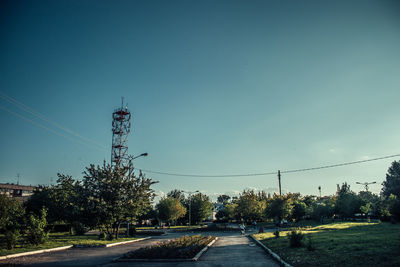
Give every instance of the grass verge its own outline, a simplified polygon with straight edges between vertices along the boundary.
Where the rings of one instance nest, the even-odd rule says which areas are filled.
[[[133,237],[127,238],[122,238],[111,240],[99,240],[98,235],[86,235],[78,236],[70,235],[67,233],[50,233],[48,241],[43,244],[36,246],[21,242],[12,250],[8,250],[4,248],[4,244],[0,250],[0,256],[4,256],[19,253],[37,250],[47,249],[71,245],[102,245],[119,242],[138,239]]]
[[[280,238],[275,238],[273,233],[254,234],[254,236],[288,263],[294,266],[400,266],[400,224],[395,225],[387,223],[333,223],[314,227],[300,228],[296,229],[304,234],[303,246],[296,248],[290,248],[287,236],[291,231],[280,231]]]

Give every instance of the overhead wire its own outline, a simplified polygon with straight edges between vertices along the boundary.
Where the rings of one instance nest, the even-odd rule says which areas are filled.
[[[1,109],[7,112],[24,120],[36,126],[44,129],[52,133],[67,139],[71,141],[79,142],[81,144],[86,145],[84,142],[77,140],[71,138],[71,137],[58,132],[37,122],[25,117],[25,116],[22,115],[13,111],[12,111],[5,107],[0,105],[0,109]]]
[[[172,173],[169,172],[155,171],[144,169],[136,168],[144,172],[155,174],[171,176],[187,177],[210,178],[217,178],[242,177],[261,176],[276,175],[278,171],[272,172],[253,173],[235,174],[215,174],[210,175],[194,174]],[[357,164],[374,161],[397,157],[400,157],[400,154],[391,155],[369,159],[355,161],[336,164],[320,166],[316,167],[305,168],[301,169],[285,170],[280,171],[280,173],[292,173],[310,171],[344,166]]]
[[[0,91],[0,97],[7,101],[8,102],[30,114],[46,122],[51,124],[57,128],[84,141],[89,142],[94,145],[99,149],[106,151],[108,151],[107,147],[101,144],[90,138],[86,137],[85,137],[74,131],[50,119],[41,113],[30,107],[24,104],[9,96],[3,92]]]
[[[97,149],[106,151],[108,149],[101,144],[89,138],[83,136],[76,132],[53,121],[34,109],[20,102],[0,91],[0,96],[7,101],[15,106],[36,117],[53,125],[59,129],[76,137],[82,140],[73,139],[69,136],[55,131],[54,130],[28,118],[20,114],[10,110],[5,107],[0,105],[0,108],[34,125],[60,136],[87,146],[89,145],[83,141],[89,142],[95,145]],[[277,175],[277,171],[256,173],[222,174],[212,174],[208,175],[202,174],[193,174],[173,172],[157,171],[139,168],[135,168],[144,172],[161,175],[183,177],[212,178],[223,178],[246,177]],[[341,163],[300,169],[284,170],[280,171],[281,174],[286,173],[293,173],[311,171],[323,169],[339,167],[386,159],[396,157],[400,157],[400,153],[392,155],[362,160]]]
[[[80,139],[80,143],[84,143],[81,141],[89,142],[93,145],[95,145],[95,148],[102,151],[108,151],[108,149],[103,145],[97,142],[92,139],[85,137],[74,131],[50,119],[44,115],[30,107],[20,102],[4,93],[0,91],[0,97],[17,107],[34,116],[35,117],[40,119],[46,122],[51,124],[57,128],[63,131]],[[22,118],[23,116],[17,113],[11,111],[7,109],[8,112]],[[38,126],[39,123],[34,123],[29,119],[25,118],[23,119]],[[40,127],[49,130],[51,129],[42,125],[38,127]],[[73,141],[75,140],[70,138],[68,139]],[[51,132],[56,133],[52,129]],[[65,134],[61,136],[66,137]],[[4,111],[6,109],[3,107]]]

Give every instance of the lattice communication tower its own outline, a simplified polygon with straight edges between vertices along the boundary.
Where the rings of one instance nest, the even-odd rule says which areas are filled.
[[[131,122],[130,124],[131,114],[126,106],[124,109],[123,98],[121,108],[115,109],[112,115],[113,119],[112,126],[112,134],[113,132],[112,140],[111,163],[112,167],[123,167],[127,166],[128,160],[128,152],[127,137],[130,132]]]

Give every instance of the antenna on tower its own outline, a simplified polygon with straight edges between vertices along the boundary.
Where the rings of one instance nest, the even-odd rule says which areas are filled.
[[[128,152],[127,137],[130,132],[131,122],[130,124],[131,114],[127,108],[128,107],[124,108],[123,101],[124,103],[124,96],[121,99],[121,107],[115,110],[112,115],[113,119],[112,126],[112,131],[113,133],[112,140],[111,163],[112,167],[123,167],[127,166],[128,162]]]

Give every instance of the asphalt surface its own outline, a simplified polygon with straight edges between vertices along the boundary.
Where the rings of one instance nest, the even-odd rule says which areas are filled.
[[[203,254],[197,262],[113,262],[114,259],[131,250],[150,245],[162,240],[175,238],[188,233],[169,233],[168,235],[154,238],[129,244],[106,248],[74,248],[62,251],[46,253],[4,260],[0,261],[1,266],[52,266],[60,267],[83,266],[87,267],[94,266],[112,267],[123,266],[158,266],[162,267],[167,266],[189,266],[193,267],[198,266],[204,267],[209,266],[280,266],[267,255],[264,251],[245,236],[240,235],[238,232],[216,232],[214,233],[203,233],[218,236],[218,241]]]

